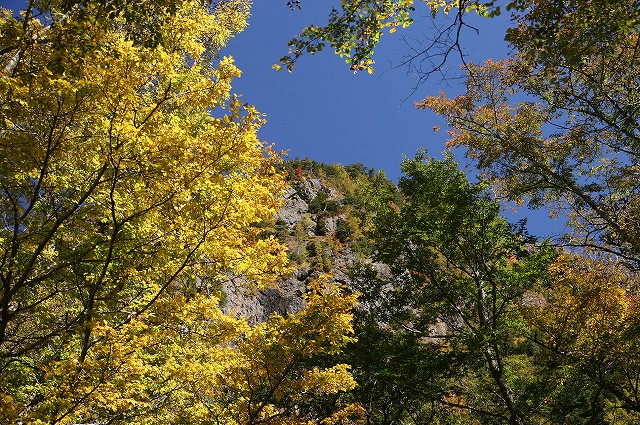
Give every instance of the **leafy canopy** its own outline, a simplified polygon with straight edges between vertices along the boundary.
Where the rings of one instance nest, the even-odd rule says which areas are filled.
[[[443,160],[430,159],[423,150],[412,159],[405,159],[401,165],[405,175],[399,182],[400,198],[392,191],[380,191],[375,202],[374,235],[376,252],[375,257],[389,266],[392,275],[380,282],[365,273],[361,282],[364,300],[372,302],[367,310],[372,318],[361,324],[364,329],[357,346],[366,347],[373,340],[385,345],[395,341],[399,346],[384,354],[388,358],[402,354],[426,363],[419,368],[401,364],[383,368],[380,373],[408,402],[395,415],[446,417],[454,408],[486,423],[497,422],[523,423],[530,414],[526,389],[514,377],[523,366],[516,358],[526,352],[528,327],[524,319],[522,306],[532,290],[547,283],[547,268],[557,254],[548,246],[536,247],[522,230],[509,225],[499,214],[499,206],[482,182],[472,184],[449,155]],[[365,377],[371,396],[385,398],[384,389],[370,385],[374,371],[369,370]],[[365,366],[354,363],[357,378]],[[356,360],[367,354],[356,351]],[[380,409],[375,415],[385,415]]]
[[[640,30],[640,11],[636,2],[624,0],[521,0],[499,1],[458,0],[454,1],[438,0],[428,0],[418,5],[412,0],[346,0],[341,2],[338,9],[332,8],[326,23],[319,25],[311,24],[289,42],[289,54],[281,58],[274,68],[280,71],[284,66],[290,72],[303,54],[315,54],[328,46],[337,54],[344,58],[349,68],[355,72],[363,70],[373,73],[375,49],[386,29],[391,35],[399,28],[405,28],[413,24],[415,16],[427,13],[435,19],[440,15],[449,15],[451,19],[438,28],[422,52],[419,47],[411,54],[415,58],[427,59],[434,67],[429,70],[422,70],[416,61],[417,70],[425,73],[424,77],[437,70],[447,61],[454,50],[463,55],[459,34],[466,28],[475,29],[466,23],[467,14],[472,13],[485,18],[494,18],[506,11],[511,14],[512,27],[507,30],[504,39],[522,51],[527,50],[532,54],[552,58],[563,58],[578,63],[585,54],[599,50],[611,39],[621,34],[629,34]]]

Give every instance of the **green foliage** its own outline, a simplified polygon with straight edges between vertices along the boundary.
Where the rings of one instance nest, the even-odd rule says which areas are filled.
[[[327,227],[326,222],[323,218],[318,218],[316,223],[315,230],[315,234],[319,236],[324,236],[326,235],[328,230]]]
[[[306,242],[308,239],[308,228],[314,224],[309,216],[305,214],[305,217],[294,225],[293,234],[294,239],[289,246],[289,257],[292,262],[299,264],[304,264],[308,258],[308,254],[306,246]]]
[[[274,238],[281,242],[285,242],[287,236],[289,232],[288,231],[286,224],[282,219],[273,217],[269,217],[261,221],[254,224],[255,228],[260,230],[256,237],[260,239],[265,239]]]
[[[351,248],[353,252],[360,255],[364,258],[368,258],[372,255],[375,250],[373,243],[366,237],[359,237],[350,244]]]
[[[363,70],[373,74],[375,61],[373,59],[375,49],[386,28],[391,35],[399,28],[406,28],[414,23],[413,15],[427,12],[435,18],[441,10],[445,14],[455,12],[458,16],[454,24],[456,29],[461,29],[463,25],[462,15],[471,12],[483,17],[492,18],[501,14],[501,6],[494,0],[485,2],[475,0],[463,2],[440,0],[425,0],[426,11],[416,10],[413,0],[347,0],[341,2],[340,9],[332,8],[325,25],[310,24],[289,42],[289,54],[281,58],[274,67],[278,72],[284,67],[291,73],[297,60],[305,54],[315,55],[329,45],[334,52],[345,60],[350,69],[356,72]],[[529,0],[515,0],[506,3],[507,10],[524,12],[533,2]]]
[[[373,423],[390,424],[407,421],[426,424],[439,413],[444,413],[440,400],[446,396],[446,380],[452,375],[455,356],[442,352],[438,344],[425,343],[424,334],[412,328],[407,302],[398,295],[388,281],[382,279],[371,265],[366,263],[356,263],[350,270],[353,290],[360,292],[359,306],[355,314],[355,329],[358,339],[347,346],[343,356],[352,366],[352,371],[358,385],[350,394],[353,401],[363,402],[367,410],[367,415]]]
[[[319,191],[315,197],[311,201],[309,204],[309,212],[313,214],[318,214],[326,211],[327,204],[329,199],[328,193],[324,191]]]
[[[347,241],[350,237],[352,232],[350,227],[347,221],[342,219],[341,219],[337,221],[337,223],[335,233],[336,238],[341,242],[343,243]]]
[[[309,213],[324,217],[333,215],[337,213],[340,206],[340,202],[336,200],[330,199],[329,195],[327,192],[321,190],[317,194],[311,201],[309,204]]]
[[[582,254],[563,259],[553,266],[553,284],[543,290],[544,300],[525,319],[535,329],[531,353],[545,384],[529,385],[529,399],[546,400],[541,413],[553,423],[564,421],[579,423],[637,423],[638,399],[626,384],[636,379],[639,354],[636,350],[637,330],[635,317],[640,241],[638,234],[638,169],[640,116],[638,112],[638,44],[639,10],[634,2],[535,1],[531,3],[519,26],[509,31],[508,38],[519,49],[512,58],[499,62],[487,61],[483,66],[471,65],[468,69],[466,93],[453,99],[444,96],[430,97],[419,103],[445,117],[453,128],[448,147],[464,147],[500,196],[514,202],[536,208],[546,207],[552,215],[562,215],[568,218],[567,232],[558,240],[566,246],[578,248]],[[525,101],[515,101],[523,95],[530,97]]]
[[[368,0],[364,1],[341,1],[341,11],[332,8],[327,25],[322,27],[311,25],[305,28],[298,36],[289,42],[290,54],[280,59],[278,64],[273,67],[279,71],[285,66],[290,73],[297,60],[305,53],[313,55],[321,51],[328,43],[340,57],[345,58],[346,62],[354,72],[366,69],[369,73],[373,73],[373,63],[372,54],[385,28],[389,28],[393,33],[396,27],[406,27],[413,23],[409,13],[413,11],[413,0]]]
[[[376,172],[373,168],[369,168],[360,163],[356,163],[354,164],[349,164],[344,167],[345,170],[353,180],[357,180],[361,178],[366,178],[364,177],[372,178]]]
[[[339,55],[345,58],[347,65],[355,72],[362,70],[373,71],[375,49],[387,27],[392,34],[399,28],[405,28],[411,25],[416,14],[430,14],[435,20],[440,12],[457,15],[453,23],[440,27],[441,33],[434,36],[438,43],[434,43],[422,53],[429,55],[442,55],[441,51],[433,52],[444,44],[444,61],[451,49],[460,48],[458,31],[463,30],[466,24],[465,14],[474,13],[485,18],[493,18],[501,15],[503,10],[511,12],[512,27],[506,30],[505,39],[534,60],[562,60],[575,66],[594,53],[609,50],[613,40],[638,32],[640,28],[640,10],[636,2],[624,0],[546,0],[466,1],[428,0],[424,2],[425,10],[415,9],[413,0],[347,0],[341,2],[339,9],[332,8],[325,25],[310,25],[289,42],[289,54],[281,58],[274,68],[280,71],[284,66],[291,72],[297,60],[304,54],[315,54],[328,45]]]
[[[399,182],[400,199],[394,190],[379,190],[376,194],[373,235],[375,239],[376,257],[389,266],[393,276],[380,281],[369,270],[355,287],[363,293],[363,330],[358,335],[362,357],[371,349],[369,337],[377,344],[397,347],[398,355],[392,350],[379,356],[420,357],[425,369],[415,370],[399,361],[394,365],[362,372],[362,379],[373,379],[372,375],[387,373],[388,382],[376,391],[391,389],[408,397],[401,405],[413,407],[409,410],[397,410],[394,414],[405,418],[415,414],[445,418],[453,410],[486,423],[499,422],[523,423],[526,417],[534,414],[540,399],[533,399],[529,388],[537,382],[537,370],[530,355],[530,345],[524,343],[530,329],[523,315],[524,300],[529,292],[549,282],[547,267],[557,254],[547,246],[536,247],[509,226],[499,214],[499,208],[482,183],[471,184],[450,157],[440,161],[429,158],[423,150],[412,160],[407,159],[401,164],[404,175]],[[518,379],[519,372],[526,370],[532,382]],[[384,404],[376,405],[378,415],[384,415]],[[361,364],[353,363],[356,374]]]
[[[537,65],[547,62],[564,63],[572,67],[579,67],[595,55],[615,54],[616,46],[626,38],[640,31],[640,9],[636,3],[623,0],[536,0],[527,8],[521,8],[522,14],[519,19],[523,24],[507,30],[506,39]]]
[[[374,422],[495,423],[636,423],[639,406],[634,383],[638,381],[637,271],[640,261],[638,159],[639,138],[638,43],[640,9],[636,1],[536,0],[448,2],[426,1],[433,15],[456,12],[452,31],[464,27],[464,14],[472,12],[490,18],[509,10],[513,25],[505,36],[515,49],[509,60],[467,66],[466,93],[453,99],[433,96],[418,104],[445,117],[453,129],[448,147],[465,147],[482,172],[485,183],[470,184],[449,157],[442,161],[430,160],[424,153],[404,162],[399,192],[374,178],[362,183],[359,190],[346,194],[342,204],[360,208],[351,215],[366,225],[372,220],[375,256],[389,265],[393,278],[379,278],[370,269],[354,279],[363,296],[356,324],[360,338],[349,350],[360,385],[351,396],[367,403],[367,415]],[[395,32],[395,20],[408,24],[414,11],[411,3],[346,1],[331,13],[327,26],[310,26],[292,41],[290,55],[280,61],[290,69],[305,51],[314,53],[326,44],[345,57],[352,70],[372,70],[374,49],[386,24]],[[558,241],[568,248],[577,248],[580,255],[552,262],[558,253],[546,246],[540,247],[526,233],[508,224],[498,215],[499,205],[488,192],[489,186],[500,198],[568,217],[568,231]],[[423,370],[402,364],[406,357],[427,365]],[[444,325],[444,334],[437,339],[432,333],[434,325]],[[338,238],[347,240],[346,226],[341,226]],[[351,245],[353,250],[363,239],[358,238]]]
[[[310,260],[310,266],[314,269],[319,271],[328,272],[330,271],[332,266],[331,249],[330,244],[326,241],[319,240],[315,240],[308,243],[306,248],[309,254]]]

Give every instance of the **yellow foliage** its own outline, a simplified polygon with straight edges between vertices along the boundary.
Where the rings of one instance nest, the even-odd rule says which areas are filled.
[[[349,311],[356,297],[344,295],[333,286],[319,287],[315,284],[308,293],[306,310],[284,317],[275,314],[265,323],[251,329],[244,319],[236,319],[221,313],[215,298],[196,295],[188,300],[180,295],[166,295],[148,311],[117,329],[105,323],[95,325],[92,332],[96,342],[84,363],[73,357],[50,363],[47,368],[47,379],[41,389],[44,400],[24,418],[72,424],[81,421],[94,421],[119,415],[137,423],[217,423],[240,424],[259,422],[279,423],[284,408],[294,406],[313,394],[332,393],[351,389],[356,385],[346,365],[337,365],[323,370],[309,365],[314,356],[337,351],[351,339],[352,327]],[[291,416],[286,423],[306,423],[306,419]]]
[[[548,344],[566,354],[580,358],[603,358],[614,355],[615,351],[632,349],[626,336],[627,328],[634,327],[638,306],[637,297],[627,292],[630,280],[624,272],[613,265],[603,263],[575,255],[562,255],[550,269],[556,280],[555,286],[545,292],[545,302],[531,310],[531,320],[543,334]]]
[[[354,403],[346,406],[333,414],[328,418],[321,421],[321,425],[358,425],[367,423],[367,413],[365,407],[359,404]]]

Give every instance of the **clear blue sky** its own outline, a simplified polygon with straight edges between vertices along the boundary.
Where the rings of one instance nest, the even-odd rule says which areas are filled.
[[[444,148],[447,128],[430,111],[419,111],[413,106],[414,102],[445,89],[450,94],[460,93],[461,87],[454,81],[445,82],[436,76],[412,93],[416,80],[402,67],[391,70],[391,64],[398,64],[409,51],[401,36],[421,41],[431,32],[431,19],[426,17],[407,30],[384,35],[375,57],[377,70],[373,76],[363,72],[354,75],[340,58],[328,49],[315,56],[305,56],[297,64],[293,73],[275,71],[270,67],[288,52],[287,42],[309,23],[323,24],[332,6],[340,3],[335,1],[303,0],[301,10],[290,11],[285,0],[255,0],[247,30],[233,39],[223,54],[234,57],[243,74],[234,84],[234,91],[242,95],[244,101],[254,105],[267,116],[267,123],[259,133],[262,140],[275,144],[278,150],[288,150],[290,158],[307,157],[323,162],[344,164],[358,162],[377,169],[383,169],[393,181],[400,175],[399,165],[403,155],[412,156],[420,146],[427,147],[432,155],[439,155]],[[490,57],[499,58],[506,55],[507,47],[502,40],[506,22],[479,19],[473,22],[481,28],[479,36],[469,30],[464,42],[472,58],[477,61]],[[26,6],[25,0],[0,0],[1,6],[18,11]],[[454,59],[448,64],[456,73],[458,63]],[[435,124],[443,128],[438,134],[433,131]],[[419,2],[418,6],[427,15],[426,6]]]
[[[234,89],[243,94],[243,99],[267,114],[267,123],[260,133],[262,139],[276,144],[277,148],[288,150],[291,158],[307,156],[317,161],[346,163],[361,162],[370,167],[384,170],[391,179],[397,180],[402,153],[412,157],[420,146],[427,147],[432,155],[439,154],[444,148],[446,133],[444,124],[428,111],[419,111],[413,106],[414,102],[442,90],[452,93],[459,93],[461,89],[456,81],[444,82],[437,75],[412,93],[415,81],[406,68],[391,69],[391,64],[398,64],[409,51],[401,36],[421,40],[430,32],[431,18],[424,18],[409,29],[383,35],[376,56],[376,72],[372,75],[362,72],[354,75],[340,58],[328,49],[315,56],[305,56],[297,64],[293,73],[282,71],[278,73],[271,68],[278,58],[287,54],[287,42],[305,26],[312,22],[322,25],[331,9],[331,3],[314,0],[303,0],[302,10],[289,11],[285,0],[257,0],[254,4],[248,29],[231,42],[226,52],[234,57],[244,74],[234,85]],[[479,36],[470,31],[464,42],[472,58],[482,60],[492,57],[497,59],[506,55],[507,47],[503,41],[505,25],[478,19],[482,27]],[[457,63],[454,58],[449,65],[457,72]],[[443,129],[435,134],[433,128],[437,124]]]
[[[409,53],[404,37],[415,42],[424,41],[433,31],[433,24],[423,3],[416,4],[424,9],[424,16],[408,29],[383,36],[376,53],[376,71],[372,76],[363,71],[354,75],[341,58],[328,49],[315,56],[305,56],[297,63],[293,73],[275,71],[271,67],[279,58],[287,54],[287,42],[304,27],[312,22],[319,25],[326,21],[332,2],[303,0],[302,10],[289,11],[285,0],[255,0],[247,30],[231,41],[225,53],[233,56],[244,74],[234,85],[234,89],[243,95],[243,100],[254,105],[267,116],[267,122],[260,132],[261,139],[275,144],[277,149],[288,150],[290,158],[307,157],[321,162],[345,164],[359,162],[383,171],[396,182],[400,175],[399,165],[403,154],[412,157],[420,147],[426,147],[432,156],[441,156],[447,137],[445,123],[428,110],[416,110],[412,103],[445,90],[449,96],[459,94],[464,90],[458,79],[444,80],[436,75],[413,91],[416,80],[405,67],[393,68]],[[463,35],[463,44],[469,59],[480,63],[488,58],[499,59],[508,55],[509,48],[503,39],[508,23],[508,16],[490,19],[477,18],[468,21],[480,31],[467,30]],[[561,220],[551,220],[545,210],[536,211],[520,208],[516,213],[506,209],[503,214],[511,223],[528,216],[531,234],[545,237],[562,230]],[[458,72],[459,62],[455,56],[449,63],[452,75]],[[463,152],[458,151],[456,157],[464,163]],[[473,167],[467,167],[467,173],[473,174]],[[441,127],[439,132],[432,131],[436,125]]]
[[[412,103],[445,90],[449,96],[463,92],[460,82],[453,79],[444,81],[436,75],[412,92],[416,81],[406,68],[393,68],[409,52],[403,36],[410,40],[423,41],[433,32],[433,24],[424,4],[420,2],[415,6],[425,9],[422,17],[408,29],[383,36],[376,53],[376,71],[372,76],[363,71],[355,75],[340,58],[328,49],[315,56],[305,56],[297,63],[293,73],[275,71],[270,67],[288,51],[287,42],[310,22],[320,25],[325,22],[333,1],[303,0],[302,10],[289,11],[285,0],[255,0],[248,29],[230,43],[226,53],[232,55],[244,74],[234,85],[235,90],[242,94],[245,101],[254,105],[267,116],[267,123],[260,131],[261,140],[276,144],[277,149],[288,150],[290,158],[307,157],[321,162],[346,164],[358,162],[384,171],[394,182],[399,178],[402,155],[413,156],[419,147],[426,147],[432,156],[440,156],[447,138],[445,123],[429,111],[416,109]],[[509,48],[503,39],[508,23],[508,16],[490,19],[476,18],[468,21],[479,30],[479,34],[471,30],[464,32],[462,41],[470,60],[479,63],[489,58],[500,59],[508,54]],[[545,238],[563,230],[562,220],[551,220],[545,210],[532,211],[521,207],[517,212],[507,209],[503,213],[511,223],[528,216],[528,227],[532,234]],[[449,63],[452,73],[457,73],[459,62],[455,58]],[[457,152],[457,158],[464,162],[462,152]],[[439,132],[432,131],[435,125],[442,127]],[[473,175],[473,168],[469,167],[466,172]]]

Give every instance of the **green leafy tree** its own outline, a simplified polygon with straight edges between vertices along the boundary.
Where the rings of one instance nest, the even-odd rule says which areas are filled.
[[[325,212],[329,198],[328,192],[320,190],[317,194],[311,201],[309,204],[309,212],[313,214],[320,214]]]
[[[432,73],[440,70],[452,56],[464,57],[461,35],[465,29],[476,29],[467,23],[467,15],[471,13],[487,18],[494,18],[508,11],[512,25],[505,33],[505,39],[522,51],[526,50],[534,55],[557,59],[564,58],[578,65],[584,56],[599,50],[620,35],[637,32],[640,28],[640,11],[635,2],[624,0],[493,0],[489,1],[467,0],[455,1],[433,0],[417,3],[412,0],[345,0],[336,8],[332,8],[326,23],[318,25],[311,24],[289,42],[290,54],[280,59],[274,67],[279,70],[286,67],[290,72],[303,54],[315,54],[328,46],[344,59],[353,72],[364,70],[373,73],[375,48],[385,32],[394,33],[399,28],[405,28],[413,24],[415,16],[430,14],[436,19],[440,14],[449,15],[451,19],[442,21],[428,43],[415,47],[407,62],[419,73],[421,82]],[[428,69],[421,66],[425,61],[431,65]]]
[[[356,263],[350,270],[351,288],[361,294],[354,315],[354,328],[358,340],[347,345],[341,358],[352,367],[352,373],[357,383],[357,387],[343,397],[350,401],[357,401],[365,409],[367,422],[384,425],[399,423],[437,423],[437,419],[446,416],[447,408],[442,402],[447,395],[447,380],[456,375],[456,354],[450,351],[444,352],[438,343],[425,343],[425,333],[417,330],[410,310],[415,304],[407,300],[416,295],[404,292],[400,295],[401,289],[394,286],[394,281],[380,276],[377,269],[368,263]]]
[[[515,377],[532,362],[526,357],[528,328],[521,312],[527,294],[547,279],[546,267],[556,255],[554,250],[544,246],[536,249],[522,232],[518,232],[499,215],[499,208],[482,183],[471,184],[450,157],[442,161],[430,159],[423,150],[413,159],[402,162],[403,176],[399,184],[401,199],[391,192],[381,192],[376,207],[373,232],[378,259],[389,265],[393,277],[385,282],[363,287],[364,298],[375,304],[364,311],[376,311],[375,305],[386,304],[374,319],[361,323],[365,334],[358,334],[361,361],[365,357],[370,338],[383,340],[387,347],[393,344],[397,348],[380,355],[388,360],[404,352],[411,358],[421,359],[422,366],[401,363],[378,370],[408,397],[404,408],[395,411],[394,415],[414,413],[426,417],[457,413],[477,418],[485,423],[524,423],[535,411],[535,400],[531,400],[527,385]],[[362,363],[354,362],[354,372],[357,377]],[[377,405],[377,415],[384,415],[384,405]],[[420,399],[419,407],[405,408]],[[419,372],[423,380],[410,375]],[[385,392],[377,388],[378,397]],[[448,365],[439,371],[437,365]],[[371,375],[363,379],[370,383]]]
[[[637,339],[633,317],[640,247],[638,233],[638,137],[640,126],[638,111],[638,4],[626,2],[534,2],[518,27],[509,31],[508,38],[518,50],[511,58],[499,62],[487,61],[483,66],[471,65],[467,71],[466,93],[450,100],[444,94],[426,99],[417,106],[431,109],[447,119],[451,127],[449,147],[462,146],[504,199],[538,208],[548,208],[552,215],[567,217],[568,229],[557,241],[584,254],[595,255],[598,260],[575,255],[554,266],[554,285],[545,292],[545,307],[532,313],[532,325],[536,327],[536,345],[554,393],[549,394],[550,421],[571,417],[577,422],[634,423],[637,406],[636,392],[625,385],[636,380],[638,355],[633,341]]]
[[[343,243],[347,241],[351,236],[352,232],[348,222],[343,219],[338,219],[336,226],[335,235],[338,240]]]
[[[391,27],[394,31],[396,26],[408,26],[412,21],[408,13],[414,10],[412,6],[414,0],[394,0],[368,1],[348,1],[342,2],[340,12],[333,7],[326,26],[319,26],[311,25],[303,30],[300,34],[289,42],[291,54],[280,59],[279,64],[273,66],[276,70],[281,70],[283,66],[292,71],[296,61],[305,53],[315,54],[320,51],[328,44],[342,57],[346,58],[347,62],[354,71],[365,69],[372,73],[374,61],[371,56],[384,28]]]
[[[339,9],[332,8],[326,24],[318,25],[311,24],[289,42],[289,55],[282,57],[274,67],[278,72],[284,67],[291,72],[297,60],[304,54],[316,54],[328,46],[337,54],[344,58],[349,68],[355,72],[363,70],[373,74],[375,62],[373,56],[377,45],[386,30],[393,35],[399,28],[406,28],[414,23],[413,15],[425,12],[414,7],[414,0],[348,0],[341,2]],[[465,26],[464,15],[472,10],[481,16],[492,17],[500,14],[500,5],[495,1],[484,2],[473,0],[457,1],[429,0],[424,2],[426,11],[435,17],[440,10],[449,15],[452,11],[455,17],[454,21],[444,29],[440,35],[425,53],[430,60],[437,56],[442,56],[442,65],[446,60],[453,48],[459,48],[459,30]],[[525,9],[530,2],[512,1],[507,4],[508,8]],[[433,48],[439,48],[444,45],[444,49],[433,56]]]
[[[315,228],[315,234],[319,236],[324,236],[326,235],[328,230],[327,227],[326,222],[323,218],[319,217],[318,217]]]

